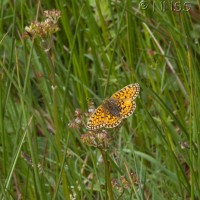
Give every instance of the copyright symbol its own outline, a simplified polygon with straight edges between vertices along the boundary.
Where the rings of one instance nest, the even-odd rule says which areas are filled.
[[[143,10],[147,9],[148,7],[149,6],[147,1],[141,1],[139,4],[139,8]]]

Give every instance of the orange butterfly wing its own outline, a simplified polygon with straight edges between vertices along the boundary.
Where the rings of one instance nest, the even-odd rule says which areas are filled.
[[[138,83],[134,83],[126,86],[112,95],[111,98],[117,99],[119,100],[118,103],[121,109],[120,114],[120,115],[122,118],[126,118],[131,115],[132,115],[136,107],[136,102],[135,104],[134,99],[138,96],[140,89],[140,87]]]
[[[138,96],[140,89],[140,87],[138,83],[133,83],[135,84],[131,84],[126,86],[112,95],[111,98],[118,99],[129,99],[133,100]]]
[[[122,119],[126,118],[131,115],[132,115],[135,110],[136,106],[136,103],[134,101],[128,100],[120,100],[119,103],[120,101],[121,112],[120,110],[120,115],[122,118]]]
[[[104,109],[102,105],[100,105],[91,116],[89,120],[88,119],[87,127],[88,129],[93,130],[99,129],[103,127],[108,128],[112,128],[120,124],[121,120],[121,119],[113,115],[109,114],[109,112]]]
[[[87,126],[88,129],[93,130],[99,129],[103,127],[107,128],[111,128],[115,127],[121,123],[122,119],[126,118],[131,115],[134,111],[136,107],[136,102],[135,104],[134,99],[138,96],[140,89],[140,87],[138,83],[134,83],[136,84],[131,84],[126,86],[112,95],[107,101],[110,105],[113,101],[114,102],[114,106],[113,104],[109,109],[109,106],[105,106],[101,105],[97,108],[88,121]],[[117,108],[114,110],[119,110],[118,116],[115,116],[110,109],[114,109],[112,108]]]

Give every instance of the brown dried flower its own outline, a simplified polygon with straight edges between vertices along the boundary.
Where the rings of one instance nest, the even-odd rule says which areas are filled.
[[[109,139],[107,132],[104,130],[103,130],[99,132],[89,131],[87,132],[81,136],[81,141],[86,144],[90,146],[99,147],[107,147],[110,141],[110,137]]]
[[[39,37],[44,38],[49,36],[53,34],[59,30],[59,28],[57,24],[58,20],[61,16],[61,12],[57,10],[46,10],[45,12],[44,10],[44,15],[46,18],[44,21],[40,22],[35,21],[31,22],[30,26],[26,26],[25,29],[26,32],[25,32],[23,36],[24,38],[33,37]]]

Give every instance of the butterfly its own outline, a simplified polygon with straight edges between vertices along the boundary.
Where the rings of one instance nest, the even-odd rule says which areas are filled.
[[[126,86],[112,95],[109,99],[104,100],[102,104],[98,107],[90,117],[87,124],[87,128],[90,130],[96,130],[102,128],[113,128],[119,125],[122,121],[124,119],[133,114],[134,111],[136,107],[135,99],[138,95],[140,90],[140,87],[138,83],[134,83]]]

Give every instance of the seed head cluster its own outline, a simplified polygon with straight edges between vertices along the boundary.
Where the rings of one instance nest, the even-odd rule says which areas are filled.
[[[25,32],[23,36],[24,38],[35,37],[39,37],[44,38],[49,36],[53,34],[58,31],[59,31],[58,22],[58,21],[61,16],[61,11],[59,11],[54,9],[52,10],[48,10],[44,11],[44,17],[46,18],[45,20],[40,22],[36,21],[31,22],[31,24],[30,25],[25,27]]]

